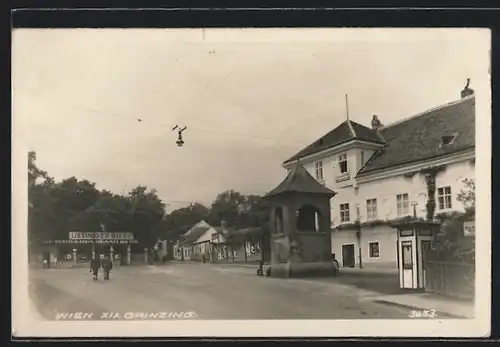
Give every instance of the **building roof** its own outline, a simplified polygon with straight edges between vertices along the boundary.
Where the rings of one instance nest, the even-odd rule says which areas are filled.
[[[309,155],[311,155],[326,149],[334,147],[341,144],[355,139],[380,144],[384,143],[376,131],[350,120],[346,120],[337,127],[329,132],[313,143],[306,147],[290,158],[285,161],[284,164],[291,162]]]
[[[194,226],[182,236],[182,238],[180,241],[179,246],[182,246],[190,244],[194,242],[200,238],[207,230],[211,228],[211,226],[206,223],[198,223]]]
[[[299,193],[320,194],[333,196],[337,194],[324,186],[315,179],[309,173],[302,165],[298,160],[294,167],[288,174],[286,178],[273,190],[266,194],[266,198],[267,197],[290,192]]]
[[[460,100],[436,108],[391,125],[381,128],[380,133],[387,144],[375,153],[357,174],[362,175],[387,168],[456,153],[475,148],[475,96],[471,95]],[[448,144],[443,144],[443,136],[453,140]]]

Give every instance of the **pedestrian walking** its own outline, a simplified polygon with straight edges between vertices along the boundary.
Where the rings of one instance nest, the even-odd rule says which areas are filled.
[[[104,273],[104,280],[109,280],[109,274],[113,266],[113,264],[109,256],[105,256],[102,262],[102,265]]]
[[[101,267],[101,263],[99,259],[94,256],[93,256],[90,263],[90,271],[88,272],[93,272],[93,280],[98,280],[98,276],[99,268]]]
[[[257,275],[259,276],[263,276],[264,274],[264,261],[260,261],[259,266],[259,268],[257,270]]]

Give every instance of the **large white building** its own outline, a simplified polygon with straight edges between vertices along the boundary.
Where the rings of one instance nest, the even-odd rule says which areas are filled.
[[[338,194],[331,199],[332,253],[343,267],[357,267],[361,264],[367,268],[373,266],[397,269],[397,239],[396,230],[390,227],[388,222],[414,214],[425,219],[428,189],[424,169],[438,168],[435,187],[436,214],[453,211],[463,211],[464,207],[457,201],[457,196],[464,187],[463,179],[475,179],[475,97],[472,89],[466,88],[461,92],[461,99],[426,111],[390,125],[382,125],[377,116],[373,116],[370,128],[352,121],[347,120],[283,163],[285,169],[290,169],[297,160],[319,181]]]

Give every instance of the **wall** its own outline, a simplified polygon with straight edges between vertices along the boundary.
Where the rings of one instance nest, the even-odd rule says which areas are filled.
[[[183,258],[186,262],[187,261],[191,260],[192,250],[192,248],[190,247],[182,247],[183,253]]]
[[[217,252],[218,251],[214,252],[215,256],[214,262],[223,263],[228,263],[226,262],[232,263],[259,262],[262,257],[261,252],[255,252],[253,254],[247,250],[246,246],[246,242],[244,243],[240,243],[232,245],[225,245],[227,248],[227,252],[228,258],[218,259]],[[251,243],[254,244],[259,243],[259,250],[260,248],[260,243],[258,241]],[[219,249],[221,249],[225,246],[220,244]],[[215,251],[217,249],[217,245],[213,245]]]
[[[426,217],[427,187],[424,174],[416,174],[409,179],[402,176],[391,177],[369,182],[359,184],[359,190],[357,196],[353,196],[352,201],[353,204],[360,203],[361,222],[366,221],[366,199],[377,198],[378,219],[392,219],[397,217],[397,207],[396,194],[408,193],[410,202],[413,200],[417,202],[416,210],[418,217]],[[440,210],[436,206],[436,213],[453,211],[464,211],[462,204],[456,200],[457,196],[464,187],[462,180],[466,178],[475,178],[474,166],[468,161],[446,165],[446,170],[437,174],[436,181],[436,204],[437,202],[437,188],[445,186],[451,186],[452,202],[452,208],[449,210]],[[413,209],[411,204],[409,214],[413,215]]]
[[[396,246],[397,234],[397,230],[387,226],[375,226],[377,227],[362,228],[361,233],[361,244],[362,262],[364,268],[376,267],[393,268],[397,271],[397,250]],[[331,253],[334,254],[341,267],[343,266],[342,257],[342,244],[354,244],[355,267],[359,267],[359,244],[356,235],[356,230],[350,229],[348,230],[332,231],[331,239],[332,243]],[[369,243],[379,241],[379,258],[369,258]]]
[[[316,179],[316,162],[321,160],[323,169],[323,181],[325,186],[335,191],[345,187],[352,186],[355,177],[357,173],[361,168],[361,151],[364,151],[364,161],[366,162],[373,152],[373,149],[361,147],[359,148],[350,148],[313,161],[305,161],[301,163],[307,171]],[[346,154],[347,158],[347,168],[350,178],[351,179],[344,180],[337,182],[337,179],[340,175],[340,168],[338,158],[340,154]]]
[[[212,235],[217,234],[217,231],[212,227],[211,227],[205,231],[205,233],[200,236],[194,243],[211,242],[212,242]],[[223,235],[219,236],[222,237],[222,236]]]
[[[338,194],[331,201],[331,215],[332,227],[341,224],[340,219],[340,204],[349,203],[350,223],[356,220],[357,216],[357,203],[359,206],[359,217],[361,223],[368,221],[367,210],[367,199],[377,199],[377,215],[375,219],[388,220],[398,218],[397,203],[396,195],[407,193],[409,197],[409,202],[408,215],[413,215],[412,200],[417,203],[416,207],[417,217],[426,218],[427,186],[424,175],[417,173],[411,177],[399,176],[383,178],[368,182],[358,183],[358,190],[351,187],[346,187],[335,190]],[[464,188],[463,180],[467,178],[475,178],[475,166],[469,161],[464,161],[447,165],[445,171],[438,173],[436,179],[436,204],[437,202],[437,188],[451,186],[452,202],[452,209],[440,210],[436,205],[436,214],[443,212],[458,211],[464,211],[462,204],[456,200],[460,190]]]
[[[397,238],[397,230],[387,226],[376,226],[378,227],[363,228],[361,232],[361,245],[363,266],[367,268],[374,266],[379,267],[384,267],[397,269],[397,250],[396,246]],[[369,242],[379,242],[379,258],[369,258]]]
[[[246,251],[246,256],[247,262],[258,262],[262,260],[263,259],[262,252],[263,250],[261,241],[252,241],[244,244],[244,247]],[[254,251],[252,254],[252,246]]]
[[[332,245],[331,249],[331,253],[336,255],[335,257],[341,267],[343,266],[342,259],[342,244],[354,244],[355,264],[358,267],[359,259],[359,245],[357,239],[355,230],[342,230],[340,231],[332,231],[331,236],[331,241]]]

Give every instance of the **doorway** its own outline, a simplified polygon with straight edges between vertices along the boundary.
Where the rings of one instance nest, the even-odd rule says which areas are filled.
[[[354,244],[345,244],[343,245],[342,246],[342,263],[343,267],[347,267],[354,268],[355,266],[355,249]]]
[[[403,274],[402,272],[403,278],[403,288],[414,288],[414,274],[413,251],[413,245],[412,241],[402,241],[401,245],[402,247],[402,256]]]

